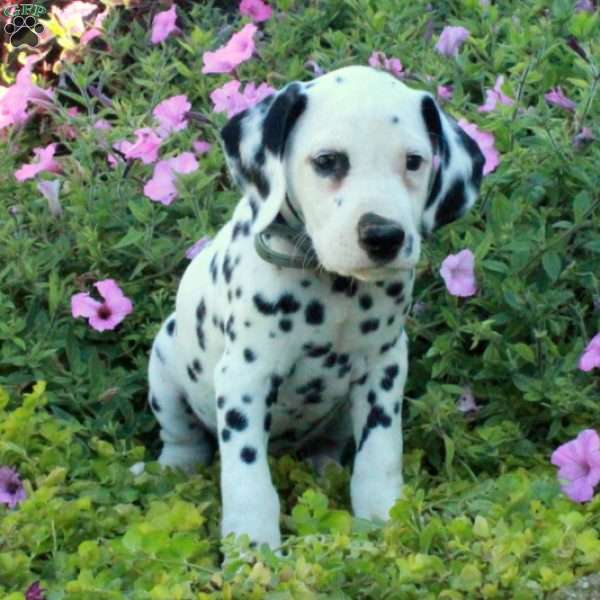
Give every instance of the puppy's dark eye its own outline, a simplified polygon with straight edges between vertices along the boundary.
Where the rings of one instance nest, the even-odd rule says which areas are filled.
[[[339,152],[326,152],[316,156],[311,159],[313,165],[317,173],[324,176],[332,175],[339,178],[344,177],[347,173],[349,169],[349,158],[345,153]]]
[[[411,154],[406,156],[406,168],[410,171],[414,171],[418,170],[422,163],[422,157],[415,154]]]

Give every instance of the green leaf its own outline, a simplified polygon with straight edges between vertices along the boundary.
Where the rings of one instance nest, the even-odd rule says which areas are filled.
[[[562,262],[560,256],[556,252],[548,252],[542,256],[542,261],[543,267],[546,273],[551,281],[555,281],[559,278],[562,267]]]

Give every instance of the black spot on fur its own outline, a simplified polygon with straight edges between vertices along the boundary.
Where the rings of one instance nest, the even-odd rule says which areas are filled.
[[[256,359],[256,355],[251,349],[247,348],[245,348],[243,352],[244,358],[247,362],[252,362]]]
[[[363,310],[367,310],[371,308],[373,304],[373,301],[370,295],[366,294],[365,294],[361,296],[360,295],[359,301],[360,305]]]
[[[226,412],[225,419],[227,425],[232,429],[239,431],[246,429],[248,422],[247,418],[243,413],[236,409],[231,409]]]
[[[237,287],[239,288],[236,288],[235,293],[236,298],[238,298],[239,299],[242,295],[242,291],[241,287]]]
[[[360,377],[360,378],[350,383],[354,384],[361,386],[364,385],[367,381],[368,375],[366,372],[365,374]]]
[[[338,377],[341,378],[351,371],[352,367],[350,363],[342,365],[338,372]]]
[[[228,318],[225,327],[225,332],[233,343],[234,340],[235,342],[236,336],[235,332],[233,328],[234,322],[234,317],[232,313]]]
[[[271,377],[271,382],[270,389],[266,398],[266,406],[269,407],[277,402],[279,388],[284,380],[278,375],[274,373]]]
[[[195,372],[199,374],[203,371],[202,366],[199,360],[195,358],[192,364],[192,367]]]
[[[303,349],[306,353],[308,357],[317,358],[329,353],[332,347],[331,342],[323,346],[318,346],[311,343],[307,343],[303,345]]]
[[[194,382],[198,381],[197,380],[197,376],[196,375],[190,366],[187,366],[187,372],[190,379]]]
[[[362,433],[360,442],[358,447],[358,451],[361,450],[371,430],[378,426],[386,428],[391,425],[391,417],[387,415],[382,407],[378,405],[374,405],[371,409],[367,418],[367,421]]]
[[[279,322],[279,327],[282,331],[287,332],[289,332],[292,328],[292,321],[289,319],[281,319]]]
[[[252,197],[249,200],[249,205],[251,210],[252,216],[251,218],[253,223],[255,221],[258,214],[258,203],[256,199]]]
[[[367,398],[369,404],[374,405],[375,405],[377,398],[376,393],[372,390],[371,389],[368,393]]]
[[[345,295],[349,297],[353,297],[356,293],[359,286],[357,280],[350,277],[336,276],[333,281],[332,287],[332,291],[336,293],[345,293]]]
[[[342,365],[347,363],[349,359],[349,355],[347,353],[343,353],[338,355],[338,363]]]
[[[395,315],[392,315],[388,318],[387,323],[388,326],[393,324],[395,320]]]
[[[217,254],[215,253],[211,259],[209,267],[213,283],[216,283],[218,278]]]
[[[154,351],[159,361],[163,364],[165,363],[165,360],[158,346],[154,346]]]
[[[324,319],[324,307],[322,303],[317,300],[312,300],[307,306],[305,310],[305,316],[306,322],[310,325],[319,325],[323,323]]]
[[[244,446],[240,452],[240,456],[243,462],[249,464],[253,463],[256,459],[256,451],[253,447]]]
[[[386,352],[396,344],[398,338],[397,337],[387,343],[385,343],[381,346],[380,350],[380,354],[384,354]]]
[[[221,409],[224,407],[225,403],[225,397],[221,395],[217,399],[217,406],[220,410]]]
[[[399,295],[403,292],[404,288],[404,284],[401,282],[395,282],[391,284],[386,288],[386,294],[391,297],[395,297]]]
[[[166,329],[169,336],[172,336],[174,332],[176,323],[174,319],[171,319],[167,324],[167,325]]]
[[[322,401],[322,397],[320,393],[316,392],[311,392],[304,397],[304,403],[307,404],[317,404],[321,402]]]
[[[331,368],[332,367],[336,364],[337,360],[337,354],[335,353],[331,353],[331,354],[327,356],[327,357],[323,363],[323,367],[327,368]]]
[[[230,283],[233,273],[234,267],[231,263],[231,260],[229,254],[226,254],[222,266],[222,270],[226,283]]]
[[[398,414],[400,410],[400,403],[398,402],[396,402],[393,407],[393,410],[394,414]]]
[[[264,430],[268,432],[269,430],[270,432],[272,418],[270,412],[267,412],[266,416],[265,414],[264,425]]]
[[[285,314],[291,314],[297,312],[301,307],[300,303],[296,300],[292,294],[286,293],[280,297],[278,303],[278,307],[281,312]]]
[[[364,334],[367,334],[376,330],[379,328],[379,319],[369,319],[361,322],[360,325],[361,332]]]
[[[196,327],[196,333],[198,341],[199,347],[203,350],[205,350],[205,337],[204,333],[203,328],[199,323]]]
[[[221,437],[224,442],[225,442],[229,441],[231,437],[231,433],[229,429],[224,428],[221,433]]]
[[[399,120],[398,116],[393,116],[391,120],[393,124],[397,124],[399,121]]]
[[[152,396],[151,399],[151,404],[150,402],[152,409],[156,412],[160,412],[161,410],[161,408],[155,396]]]
[[[310,286],[312,282],[310,280],[306,280],[306,279],[301,281],[301,286],[306,288]]]
[[[320,378],[314,378],[296,389],[296,393],[303,395],[310,392],[319,392],[323,391],[324,387],[323,380]]]
[[[252,398],[250,395],[246,394],[242,395],[242,402],[248,404],[252,403]]]
[[[399,369],[398,365],[394,364],[394,365],[387,366],[384,370],[384,376],[381,381],[380,385],[381,385],[382,389],[389,391],[393,386],[394,380],[399,373]]]

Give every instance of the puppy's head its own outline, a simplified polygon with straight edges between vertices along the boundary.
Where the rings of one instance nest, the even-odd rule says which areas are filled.
[[[478,146],[437,105],[430,94],[409,88],[387,73],[366,67],[355,66],[334,71],[309,83],[294,82],[256,106],[235,116],[222,131],[229,166],[238,185],[261,200],[253,232],[258,233],[271,223],[281,209],[287,194],[289,203],[302,217],[320,263],[328,271],[365,280],[374,280],[394,276],[400,270],[413,268],[419,259],[422,236],[460,217],[473,205],[478,194],[484,160]]]

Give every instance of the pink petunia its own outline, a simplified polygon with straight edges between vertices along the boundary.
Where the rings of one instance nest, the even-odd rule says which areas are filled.
[[[196,242],[189,248],[187,250],[185,254],[186,258],[191,260],[196,256],[206,247],[212,242],[211,238],[205,235]]]
[[[160,137],[164,137],[175,131],[179,131],[186,128],[188,124],[186,117],[187,113],[191,110],[191,105],[186,95],[175,95],[159,103],[154,109],[152,114],[156,118],[160,125],[157,131]]]
[[[447,26],[443,29],[435,48],[441,55],[456,57],[461,46],[471,33],[463,27]]]
[[[583,430],[575,439],[562,445],[554,451],[551,457],[551,463],[559,468],[558,477],[563,483],[560,488],[570,499],[576,502],[585,502],[592,499],[594,492],[594,488],[600,481],[600,439],[596,431],[592,429]]]
[[[595,137],[592,131],[589,127],[583,127],[573,138],[573,145],[576,149],[580,149],[586,146],[590,142],[595,139]]]
[[[5,504],[10,508],[14,508],[26,498],[26,494],[19,476],[15,470],[9,467],[3,466],[0,469],[0,504]]]
[[[243,92],[239,92],[241,83],[237,80],[233,80],[214,90],[210,95],[214,105],[213,111],[218,112],[226,112],[229,118],[250,107],[271,95],[276,91],[266,83],[262,83],[258,86],[251,82],[246,85]]]
[[[109,130],[113,127],[112,126],[108,121],[102,118],[100,119],[99,119],[94,123],[93,127],[98,130]]]
[[[21,182],[34,177],[41,172],[50,172],[57,173],[61,171],[60,165],[54,159],[54,155],[57,144],[52,143],[42,149],[42,147],[34,148],[34,153],[36,161],[24,165],[14,173],[15,178]]]
[[[595,10],[595,6],[591,0],[578,0],[574,8],[575,12],[586,12],[593,13]]]
[[[469,386],[465,386],[459,399],[457,404],[457,408],[460,412],[464,413],[473,412],[479,411],[481,407],[477,405],[472,391]]]
[[[437,95],[440,100],[444,101],[448,101],[452,99],[453,93],[453,87],[449,86],[439,85],[437,88]]]
[[[210,151],[213,145],[203,139],[199,139],[191,143],[194,150],[198,156],[202,155]]]
[[[251,57],[255,49],[255,43],[253,37],[258,28],[253,24],[247,24],[238,32],[233,35],[226,45],[213,52],[205,52],[203,55],[203,65],[202,73],[206,74],[211,73],[229,73],[239,65]]]
[[[595,368],[600,368],[600,332],[598,332],[592,339],[586,347],[579,360],[579,369],[583,371],[588,372]]]
[[[497,77],[494,88],[486,90],[486,102],[478,107],[478,112],[490,112],[495,109],[498,103],[509,106],[514,105],[514,100],[503,93],[501,87],[504,81],[504,76],[501,75]]]
[[[53,180],[43,180],[38,182],[36,187],[47,200],[50,214],[55,217],[61,217],[63,210],[59,198],[60,187],[61,183],[59,179]]]
[[[260,22],[268,20],[272,15],[272,8],[260,0],[242,0],[239,7],[241,14],[249,17],[255,22]]]
[[[173,33],[179,33],[181,30],[176,25],[176,6],[174,3],[170,9],[158,13],[154,16],[152,24],[151,41],[154,45],[162,42]]]
[[[576,103],[565,96],[560,86],[556,87],[557,88],[552,88],[550,92],[546,93],[544,97],[548,103],[558,106],[567,110],[574,110],[576,107]]]
[[[114,143],[113,147],[122,152],[127,159],[139,159],[145,164],[150,164],[155,162],[158,157],[158,153],[162,140],[153,129],[146,128],[135,129],[136,139],[134,143],[124,140]]]
[[[440,273],[446,285],[448,292],[452,295],[460,297],[466,297],[473,296],[477,291],[477,287],[474,270],[475,256],[469,249],[464,249],[457,254],[447,256],[442,263]]]
[[[500,155],[498,151],[495,147],[495,139],[493,134],[478,129],[477,126],[462,118],[458,120],[458,124],[463,130],[468,135],[477,143],[484,156],[485,160],[483,171],[483,176],[493,171],[500,164]]]
[[[26,591],[25,596],[25,600],[47,600],[44,594],[44,590],[41,587],[39,581],[36,581],[29,586]]]
[[[104,301],[100,302],[90,297],[89,293],[79,293],[72,296],[71,301],[72,316],[75,318],[82,317],[89,319],[89,325],[97,331],[113,330],[133,309],[133,305],[130,299],[125,296],[120,288],[113,279],[105,279],[94,284]]]
[[[175,174],[187,174],[193,172],[198,168],[198,163],[194,155],[190,152],[185,152],[170,159],[160,161],[156,163],[152,178],[144,185],[144,194],[153,201],[159,202],[165,205],[169,205],[177,198],[177,191],[175,183]]]
[[[0,86],[0,129],[13,125],[20,125],[25,123],[29,118],[32,113],[27,111],[31,104],[42,104],[53,100],[53,92],[50,90],[44,90],[33,84],[32,77],[31,66],[27,65],[20,69],[17,75],[15,83],[11,86],[7,87]]]
[[[388,71],[398,78],[404,77],[403,66],[401,62],[398,58],[389,58],[382,52],[378,51],[374,51],[371,55],[367,63],[372,67]]]
[[[53,6],[51,10],[52,14],[56,17],[62,27],[69,35],[79,37],[84,34],[85,28],[84,19],[98,9],[97,3],[90,3],[76,0],[66,5],[63,9]]]
[[[98,14],[96,16],[92,25],[89,29],[84,32],[80,39],[80,43],[83,45],[87,45],[94,39],[104,34],[102,29],[104,20],[108,15],[108,7],[103,12]]]

